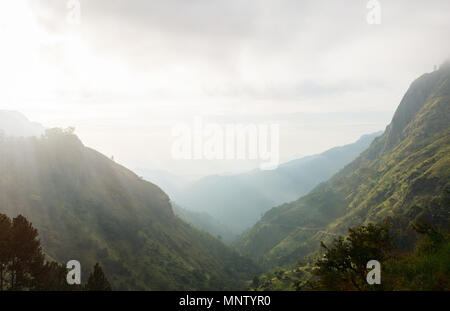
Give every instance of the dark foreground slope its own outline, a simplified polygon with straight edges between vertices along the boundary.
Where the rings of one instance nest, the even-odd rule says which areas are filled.
[[[400,104],[390,124],[383,135],[375,140],[365,152],[328,181],[320,185],[308,194],[297,201],[274,208],[265,214],[259,222],[241,237],[237,244],[240,250],[270,267],[292,263],[296,260],[317,250],[321,240],[328,241],[337,234],[344,234],[347,228],[370,222],[375,222],[388,218],[393,218],[405,228],[412,222],[423,219],[436,226],[448,224],[449,219],[450,191],[450,63],[441,66],[439,70],[422,76],[413,82]]]
[[[208,234],[198,231],[174,215],[167,195],[156,186],[141,179],[132,172],[91,149],[85,147],[74,134],[53,129],[43,138],[28,138],[2,139],[0,143],[0,212],[13,216],[20,213],[29,219],[38,230],[45,252],[54,259],[64,263],[75,258],[81,262],[83,271],[88,271],[96,261],[100,262],[115,289],[179,290],[184,289],[236,289],[244,287],[244,282],[256,272],[253,264]]]

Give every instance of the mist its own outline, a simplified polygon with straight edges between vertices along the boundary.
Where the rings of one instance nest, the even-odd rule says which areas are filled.
[[[0,96],[3,109],[16,110],[47,127],[76,127],[76,132],[85,144],[98,150],[130,168],[161,169],[185,176],[199,176],[247,171],[259,167],[258,161],[174,160],[170,151],[174,140],[171,133],[175,124],[183,122],[192,124],[195,117],[201,117],[207,122],[223,125],[229,123],[255,124],[261,121],[280,124],[279,155],[281,162],[324,151],[334,146],[351,143],[363,135],[384,129],[410,82],[419,74],[430,71],[450,55],[450,20],[447,15],[450,8],[448,1],[411,1],[381,2],[381,24],[372,25],[367,22],[368,9],[365,1],[348,1],[332,4],[322,1],[190,1],[80,1],[78,7],[70,7],[66,1],[21,1],[1,3],[2,22],[0,28],[2,39],[0,55],[2,70],[0,80],[5,90]]]

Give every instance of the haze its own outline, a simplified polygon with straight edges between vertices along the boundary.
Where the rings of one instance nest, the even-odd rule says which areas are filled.
[[[0,109],[19,110],[30,119],[46,126],[76,127],[76,132],[85,144],[115,158],[118,162],[135,169],[160,169],[187,176],[238,172],[258,167],[255,161],[174,160],[171,156],[172,128],[176,122],[192,123],[195,116],[202,116],[205,121],[223,123],[237,122],[246,123],[278,122],[280,126],[280,157],[284,161],[305,155],[318,153],[337,145],[351,143],[362,135],[385,129],[411,80],[423,73],[431,71],[450,55],[450,1],[380,1],[382,12],[381,25],[368,25],[366,1],[295,1],[236,0],[92,1],[80,1],[80,24],[67,23],[68,1],[49,0],[37,1],[1,1],[0,8],[0,85]]]

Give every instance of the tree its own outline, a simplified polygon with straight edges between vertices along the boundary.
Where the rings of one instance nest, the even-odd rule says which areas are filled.
[[[45,291],[65,291],[82,290],[81,285],[77,285],[75,284],[71,285],[67,283],[66,277],[68,272],[67,268],[63,265],[53,261],[49,262],[45,262],[38,270],[33,281],[32,286],[32,290]]]
[[[11,230],[12,224],[10,218],[4,214],[0,214],[0,291],[3,291],[6,285],[6,273],[7,273],[12,254],[9,246],[11,238]]]
[[[441,291],[450,291],[450,231],[441,229],[428,223],[423,220],[419,220],[419,222],[413,225],[414,230],[419,234],[419,239],[412,252],[404,252],[384,264],[383,281],[385,289],[390,290],[409,290],[422,291],[426,290]]]
[[[20,215],[11,220],[7,215],[0,214],[0,291],[7,290],[78,290],[82,288],[67,284],[66,278],[67,272],[66,267],[56,262],[45,262],[43,253],[38,236],[38,232],[24,216]]]
[[[390,258],[393,247],[392,237],[387,224],[368,224],[370,225],[357,227],[354,229],[349,229],[349,235],[345,238],[341,237],[334,239],[333,243],[329,248],[321,241],[321,246],[325,251],[324,257],[316,262],[314,273],[319,279],[317,286],[322,289],[333,290],[359,290],[368,289],[368,285],[366,280],[367,268],[367,263],[371,260],[376,260],[382,263]]]
[[[26,218],[20,215],[12,219],[11,238],[9,242],[9,247],[12,254],[9,267],[10,281],[10,289],[14,290],[18,290],[30,288],[31,283],[41,265],[42,266],[44,262],[44,258],[38,237],[38,232]]]
[[[85,289],[89,291],[110,291],[112,290],[111,286],[102,269],[98,262],[97,264],[96,262],[93,272],[90,273]]]
[[[260,284],[260,280],[258,276],[256,275],[255,275],[252,281],[252,288],[253,288],[257,289],[258,288]]]
[[[59,263],[51,261],[45,261],[43,252],[38,237],[38,232],[24,216],[20,215],[11,220],[7,215],[0,214],[0,291],[7,290],[38,290],[42,291],[49,290],[53,291],[64,290],[82,290],[83,287],[75,285],[69,285],[66,280],[68,271],[66,267]],[[94,271],[90,274],[87,285],[85,287],[86,290],[94,290],[107,291],[111,290],[111,286],[98,262],[94,267]]]

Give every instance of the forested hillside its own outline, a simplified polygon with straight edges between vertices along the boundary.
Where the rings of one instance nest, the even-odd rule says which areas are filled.
[[[188,225],[174,215],[167,195],[156,186],[143,180],[132,172],[97,152],[84,146],[71,130],[51,129],[41,138],[2,138],[0,142],[0,212],[12,217],[22,214],[38,229],[44,251],[51,258],[63,263],[73,259],[81,261],[84,276],[97,261],[101,264],[114,289],[178,290],[221,289],[235,289],[244,288],[244,282],[258,271],[251,261],[242,257],[215,238]]]
[[[176,205],[175,203],[172,203],[174,213],[184,221],[188,223],[201,230],[203,230],[218,238],[226,243],[229,243],[233,241],[237,238],[237,235],[232,232],[229,228],[205,212],[195,212],[188,210]]]
[[[377,222],[388,219],[397,224],[403,234],[396,238],[407,244],[411,235],[406,233],[408,226],[422,219],[439,228],[449,224],[450,188],[450,65],[448,62],[435,71],[424,75],[413,82],[404,96],[384,134],[375,140],[367,150],[328,181],[321,184],[308,194],[293,202],[276,207],[266,213],[258,223],[241,237],[237,245],[242,252],[250,255],[268,268],[291,263],[318,250],[321,240],[329,242],[338,234],[344,234],[347,228],[371,222]]]

